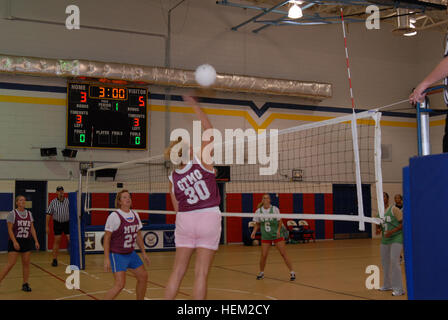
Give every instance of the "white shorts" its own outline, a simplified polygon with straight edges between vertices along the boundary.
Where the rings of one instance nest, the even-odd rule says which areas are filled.
[[[176,217],[175,242],[176,247],[182,247],[195,248],[200,247],[214,250],[218,250],[221,233],[221,213],[218,207],[213,207],[196,211],[182,212],[178,212]]]

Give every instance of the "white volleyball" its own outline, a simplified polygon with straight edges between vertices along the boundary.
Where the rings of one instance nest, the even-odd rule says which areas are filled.
[[[212,65],[207,64],[203,64],[203,65],[198,66],[195,72],[195,79],[196,81],[200,86],[207,87],[211,86],[214,83],[216,79],[216,72]]]

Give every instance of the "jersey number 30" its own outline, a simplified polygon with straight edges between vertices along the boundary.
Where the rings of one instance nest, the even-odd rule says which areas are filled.
[[[206,185],[205,181],[201,180],[196,182],[193,186],[194,187],[189,187],[184,191],[185,193],[189,198],[190,199],[187,199],[188,204],[192,205],[195,204],[200,200],[205,200],[209,198],[210,197],[210,193]]]

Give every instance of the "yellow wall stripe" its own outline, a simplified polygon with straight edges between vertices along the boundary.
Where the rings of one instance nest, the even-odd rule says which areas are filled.
[[[446,120],[445,119],[442,119],[438,120],[430,121],[430,125],[431,127],[436,126],[444,126],[446,122]]]
[[[22,103],[32,104],[47,105],[55,105],[66,106],[66,99],[46,98],[36,97],[32,97],[14,96],[0,95],[0,102]]]
[[[331,119],[336,117],[310,115],[289,114],[281,113],[271,113],[260,125],[253,119],[248,111],[242,110],[221,109],[203,108],[205,113],[213,115],[240,117],[244,118],[256,131],[266,129],[275,119],[314,122]],[[66,99],[32,97],[18,96],[0,95],[0,102],[19,103],[66,106]],[[381,120],[381,125],[388,126],[410,128],[416,128],[417,124],[413,122],[397,121]],[[179,113],[194,113],[192,108],[188,107],[170,106],[170,112]],[[165,106],[159,105],[150,105],[149,107],[150,111],[165,112]],[[430,121],[430,126],[438,126],[445,125],[445,120],[438,120]]]

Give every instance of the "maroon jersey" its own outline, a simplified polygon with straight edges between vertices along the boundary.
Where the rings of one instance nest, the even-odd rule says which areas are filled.
[[[120,219],[120,225],[111,235],[110,248],[110,252],[122,254],[128,254],[134,252],[134,246],[136,242],[136,238],[139,230],[139,221],[135,213],[131,211],[134,216],[134,221],[130,222],[123,218],[121,214],[117,212],[116,213]]]
[[[182,169],[173,170],[170,179],[173,185],[173,192],[178,203],[178,208],[179,212],[191,211],[219,206],[220,202],[220,197],[215,178],[215,173],[207,170],[196,160],[195,162],[191,162]]]
[[[26,210],[26,214],[25,218],[22,218],[19,214],[17,210],[14,210],[15,215],[13,228],[13,232],[16,239],[26,239],[31,238],[31,225],[32,221],[30,212]]]

